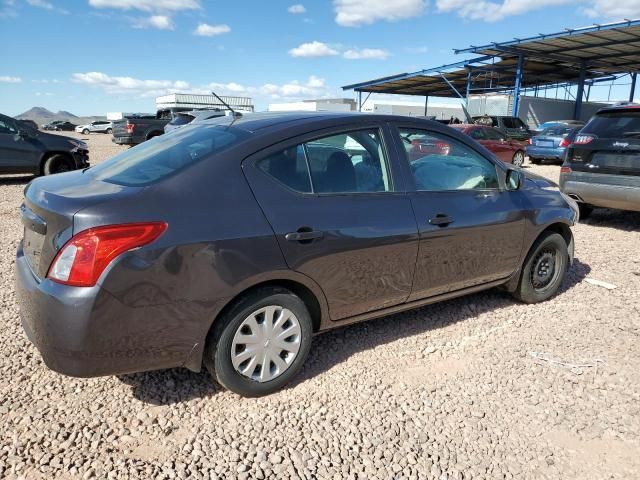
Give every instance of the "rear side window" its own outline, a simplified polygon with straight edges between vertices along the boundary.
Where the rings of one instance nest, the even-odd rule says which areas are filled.
[[[504,135],[499,131],[493,128],[486,128],[485,131],[486,138],[490,140],[496,140],[500,141],[505,139]]]
[[[232,148],[251,136],[250,132],[223,124],[219,125],[209,125],[198,128],[178,129],[170,134],[156,137],[118,155],[90,169],[98,180],[129,186],[143,186],[151,184],[177,173],[202,160],[214,156]]]
[[[518,118],[506,117],[502,119],[504,124],[505,128],[520,129],[526,128],[526,126],[522,120]]]
[[[625,111],[621,112],[609,112],[598,114],[592,118],[582,130],[581,133],[592,134],[602,138],[619,138],[627,136],[640,136],[640,111]]]
[[[191,115],[185,114],[178,114],[169,124],[178,126],[187,124],[191,122],[195,118]]]
[[[258,162],[256,166],[290,188],[303,193],[332,193],[385,192],[391,190],[391,185],[388,164],[380,134],[377,129],[367,129],[324,137],[284,150]]]

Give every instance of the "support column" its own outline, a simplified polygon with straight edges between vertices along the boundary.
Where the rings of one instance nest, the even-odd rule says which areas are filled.
[[[360,91],[358,91],[358,111],[361,112],[362,110],[362,92]]]
[[[584,62],[582,62],[580,70],[579,78],[577,87],[577,91],[575,100],[574,115],[575,121],[580,119],[583,97],[584,91],[584,87],[586,72],[586,67]]]
[[[631,85],[630,89],[629,102],[634,102],[636,83],[637,78],[637,74],[635,71],[631,76]]]
[[[427,114],[428,108],[428,103],[429,97],[427,94],[425,97],[424,115],[426,118]]]
[[[469,69],[467,77],[466,90],[466,105],[468,109],[469,103],[469,99],[471,83],[471,70]]]
[[[519,108],[519,98],[522,82],[524,57],[521,53],[518,57],[518,61],[516,73],[514,92],[513,106],[512,111],[512,116],[518,116]]]

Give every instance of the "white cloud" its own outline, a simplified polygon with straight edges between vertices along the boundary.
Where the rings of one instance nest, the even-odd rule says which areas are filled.
[[[326,44],[322,42],[316,41],[312,41],[314,42],[304,43],[294,48],[289,50],[289,55],[293,57],[317,57],[334,56],[339,54],[338,51],[330,47]]]
[[[139,28],[154,28],[164,30],[174,30],[174,25],[171,17],[164,15],[153,15],[148,18],[136,19],[134,22],[134,27]]]
[[[346,50],[343,54],[343,58],[353,60],[364,59],[375,59],[384,60],[388,58],[390,54],[388,51],[381,49],[364,48],[362,49],[352,49]]]
[[[326,97],[330,94],[331,90],[326,84],[325,80],[316,76],[312,75],[303,83],[294,80],[280,85],[274,84],[266,84],[259,88],[258,90],[261,95],[274,99],[287,100],[298,100],[308,98]]]
[[[199,0],[89,0],[89,5],[96,8],[109,8],[127,10],[135,9],[145,11],[162,11],[166,12],[186,10],[193,10],[201,8]]]
[[[335,20],[339,25],[347,27],[354,27],[362,25],[374,23],[379,20],[392,21],[397,21],[415,17],[420,15],[425,11],[427,4],[427,0],[334,0],[334,7],[336,14]]]
[[[430,49],[426,46],[420,46],[416,47],[405,47],[405,49],[404,49],[407,53],[416,54],[423,54],[428,52],[429,50]]]
[[[50,3],[45,0],[26,0],[29,5],[49,10],[53,10],[54,6]]]
[[[292,14],[302,14],[306,12],[306,8],[301,4],[293,4],[295,5],[291,5],[288,9],[288,12]]]
[[[600,17],[603,18],[615,19],[626,18],[638,18],[640,15],[640,0],[592,0],[592,5],[583,9],[588,16],[596,18]]]
[[[167,80],[145,80],[128,77],[123,77],[117,76],[113,77],[101,72],[88,72],[86,73],[75,73],[71,76],[73,82],[101,88],[110,93],[129,93],[139,95],[145,97],[154,97],[163,94],[189,90],[192,86],[187,82],[179,80],[175,81]]]
[[[198,26],[194,32],[194,35],[203,36],[214,36],[221,35],[227,33],[231,31],[231,29],[228,25],[224,24],[216,25],[211,25],[202,23],[198,25]]]
[[[21,83],[22,81],[23,80],[19,77],[11,76],[0,76],[0,83]]]

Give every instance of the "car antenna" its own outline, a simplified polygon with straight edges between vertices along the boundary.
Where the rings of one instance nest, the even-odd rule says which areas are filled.
[[[215,96],[217,100],[219,100],[221,104],[233,113],[231,114],[235,117],[239,117],[243,115],[239,112],[237,112],[230,106],[220,97],[213,91],[210,92]]]

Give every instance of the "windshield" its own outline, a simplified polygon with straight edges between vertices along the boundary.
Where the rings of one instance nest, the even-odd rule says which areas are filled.
[[[175,174],[204,159],[212,157],[237,145],[248,138],[251,134],[246,131],[227,125],[216,124],[194,127],[184,127],[167,134],[153,138],[110,159],[92,168],[91,171],[96,179],[127,186],[145,186],[159,181],[171,175]]]
[[[619,112],[607,112],[595,115],[582,130],[581,133],[592,134],[602,138],[620,138],[630,134],[634,134],[640,132],[640,111],[623,111]]]

